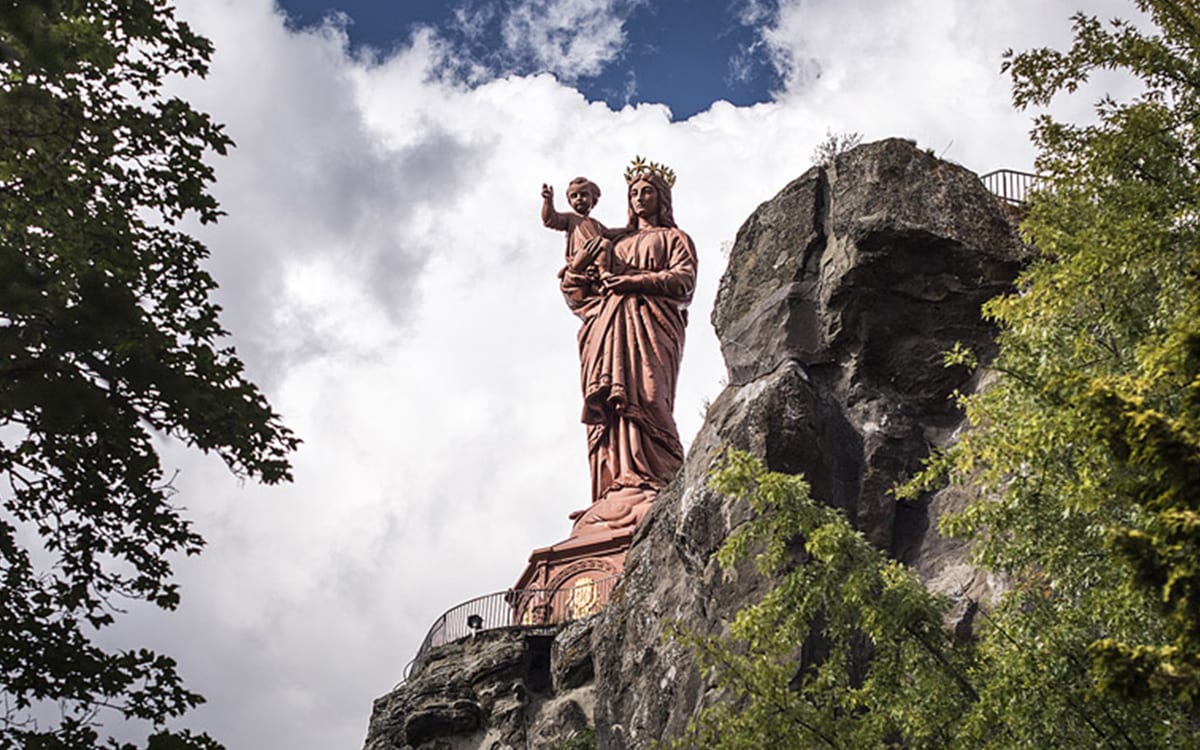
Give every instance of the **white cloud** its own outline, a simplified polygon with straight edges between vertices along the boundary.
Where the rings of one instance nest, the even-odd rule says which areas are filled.
[[[731,10],[739,23],[746,26],[766,26],[773,22],[778,12],[778,3],[771,0],[740,0],[740,2],[731,3]]]
[[[567,82],[583,77],[598,75],[606,65],[620,55],[626,40],[624,25],[630,13],[641,3],[637,0],[524,0],[508,11],[503,21],[502,36],[507,50],[519,60],[531,62],[534,69],[553,73]]]
[[[999,73],[1005,49],[1064,44],[1069,38],[1069,17],[1079,9],[1105,18],[1130,15],[1136,11],[1124,0],[1017,0],[970,2],[963,0],[939,0],[896,2],[889,0],[846,0],[837,4],[812,0],[780,0],[776,13],[767,16],[759,35],[783,84],[774,98],[787,107],[802,107],[823,118],[834,132],[861,131],[869,140],[889,134],[912,135],[925,146],[983,171],[1002,166],[1029,168],[1032,151],[1022,144],[1009,148],[1015,127],[1026,130],[1027,115],[1012,112],[1008,79]],[[1063,104],[1059,111],[1073,118],[1088,118],[1094,100],[1085,94]],[[1002,158],[1010,152],[1017,161],[1005,163]]]
[[[217,227],[201,227],[235,344],[286,420],[306,442],[295,458],[295,484],[274,489],[236,483],[218,462],[167,445],[165,464],[184,470],[176,485],[210,546],[201,558],[179,563],[184,602],[180,612],[164,616],[137,609],[114,638],[153,642],[178,658],[190,685],[210,698],[192,719],[234,749],[355,747],[362,742],[372,699],[394,685],[434,617],[459,601],[512,585],[532,548],[556,542],[570,530],[566,514],[586,502],[588,485],[577,381],[575,326],[555,287],[563,239],[539,225],[539,185],[587,174],[605,190],[595,216],[608,224],[624,223],[622,168],[635,153],[670,164],[677,170],[676,218],[697,242],[701,266],[677,403],[682,436],[687,442],[699,428],[701,403],[717,394],[724,370],[708,319],[724,260],[720,251],[752,209],[809,167],[809,154],[827,130],[858,130],[870,139],[900,134],[940,150],[953,138],[950,156],[978,170],[1029,166],[1028,117],[1010,110],[1006,81],[998,75],[1001,49],[1064,39],[1073,4],[955,0],[784,4],[763,37],[783,60],[815,60],[820,79],[792,71],[775,102],[742,109],[722,102],[686,121],[672,123],[665,106],[643,105],[613,111],[546,75],[502,77],[469,88],[438,76],[452,51],[433,29],[419,30],[386,58],[352,56],[339,26],[291,32],[268,0],[185,0],[180,7],[218,49],[209,80],[182,84],[179,91],[227,125],[239,148],[218,163],[217,194],[229,214]],[[624,4],[533,0],[508,16],[530,47],[561,80],[583,75],[619,52]]]
[[[464,4],[456,6],[452,11],[455,29],[469,39],[475,40],[481,38],[491,22],[498,12],[497,6],[493,3],[486,2],[473,5]]]

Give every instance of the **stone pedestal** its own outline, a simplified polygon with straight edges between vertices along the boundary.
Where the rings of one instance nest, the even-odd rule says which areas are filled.
[[[525,569],[509,594],[517,624],[534,625],[553,624],[586,616],[598,611],[607,603],[616,579],[621,572],[635,529],[631,527],[620,529],[589,529],[585,535],[576,534],[556,544],[534,550]]]

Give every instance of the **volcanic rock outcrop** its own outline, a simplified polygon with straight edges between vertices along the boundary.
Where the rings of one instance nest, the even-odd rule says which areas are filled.
[[[941,354],[960,342],[988,358],[994,332],[979,316],[982,302],[1010,288],[1025,253],[1004,210],[970,170],[935,158],[905,140],[891,139],[858,147],[808,171],[755,211],[739,231],[712,315],[727,364],[729,384],[711,406],[677,479],[659,495],[635,536],[622,581],[605,612],[558,635],[543,666],[530,655],[513,656],[505,668],[488,669],[482,643],[453,645],[417,679],[376,702],[366,750],[533,747],[551,749],[589,723],[602,750],[642,749],[652,740],[677,735],[706,703],[721,698],[703,678],[688,650],[663,636],[666,621],[677,620],[702,633],[722,633],[739,609],[758,600],[771,584],[747,567],[725,576],[712,556],[733,528],[750,516],[748,507],[708,490],[707,474],[730,445],[763,457],[771,470],[805,474],[814,498],[842,509],[871,541],[916,569],[929,586],[957,600],[956,624],[967,628],[974,603],[991,595],[992,583],[968,564],[962,544],[938,536],[935,517],[967,501],[962,490],[946,489],[914,503],[896,503],[888,490],[917,470],[932,446],[947,444],[965,425],[951,395],[977,387],[975,374],[962,367],[944,368]],[[479,636],[494,649],[531,649],[527,635],[500,632]],[[557,683],[546,674],[570,672],[574,678]]]
[[[556,634],[518,628],[491,631],[433,649],[419,674],[375,702],[364,750],[399,750],[404,747],[437,750],[548,748],[590,729],[594,706],[591,620],[568,624]]]
[[[600,748],[640,748],[654,738],[677,735],[711,696],[687,649],[663,637],[664,622],[675,619],[700,632],[721,633],[739,609],[759,599],[768,585],[748,567],[725,577],[712,556],[733,528],[748,517],[749,509],[706,488],[707,475],[727,445],[762,456],[770,470],[805,474],[814,498],[843,509],[867,538],[917,569],[927,583],[961,601],[963,610],[988,593],[988,582],[967,564],[963,547],[937,536],[933,517],[966,499],[950,489],[915,504],[897,504],[888,490],[917,470],[932,445],[945,444],[963,424],[952,393],[974,387],[971,371],[944,367],[942,354],[959,342],[988,357],[994,331],[979,317],[981,303],[1010,287],[1024,253],[999,203],[969,170],[937,159],[905,140],[893,139],[862,146],[837,157],[828,168],[813,168],[755,211],[738,233],[712,315],[729,373],[729,385],[711,406],[678,479],[660,497],[641,527],[628,557],[622,586],[596,628],[596,725]]]

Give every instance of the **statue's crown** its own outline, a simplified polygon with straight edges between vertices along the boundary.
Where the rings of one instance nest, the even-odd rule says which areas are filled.
[[[651,174],[656,174],[664,180],[669,187],[673,188],[676,180],[676,175],[673,169],[657,162],[649,162],[637,155],[625,171],[625,178],[628,184],[635,182],[638,178]]]

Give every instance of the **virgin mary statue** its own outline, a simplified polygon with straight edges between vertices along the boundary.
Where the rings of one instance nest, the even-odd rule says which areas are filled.
[[[587,427],[592,502],[589,508],[572,514],[575,521],[573,536],[595,531],[633,527],[639,522],[655,496],[673,477],[685,458],[673,414],[676,387],[684,343],[687,312],[695,287],[697,259],[692,239],[674,223],[671,192],[675,174],[669,169],[637,159],[626,173],[628,226],[588,241],[587,248],[594,257],[604,256],[603,271],[587,269],[581,274],[566,268],[561,275],[561,289],[569,307],[583,320],[578,336],[583,400],[582,420]]]

